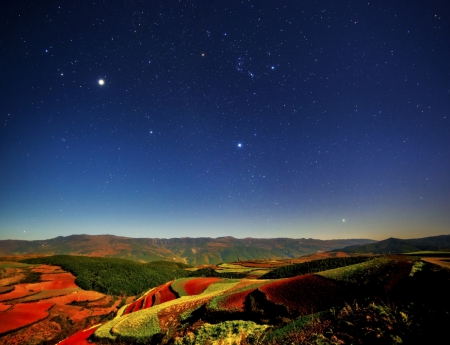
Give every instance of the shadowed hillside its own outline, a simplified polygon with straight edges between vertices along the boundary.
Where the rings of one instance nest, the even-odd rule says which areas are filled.
[[[173,238],[169,239],[147,238],[131,238],[108,235],[73,235],[66,237],[62,236],[47,240],[30,241],[8,240],[0,240],[0,255],[42,254],[47,255],[78,255],[123,258],[143,262],[147,262],[159,260],[168,260],[184,262],[191,265],[212,264],[235,261],[265,259],[281,259],[292,258],[320,251],[328,251],[333,249],[342,248],[350,245],[372,243],[372,240],[364,239],[335,240],[297,239],[284,238],[264,239],[249,238],[239,239],[232,237],[206,238]]]
[[[442,235],[415,239],[403,239],[391,238],[373,243],[349,246],[339,250],[340,252],[351,253],[362,253],[385,254],[393,254],[415,252],[429,250],[450,250],[450,235]]]

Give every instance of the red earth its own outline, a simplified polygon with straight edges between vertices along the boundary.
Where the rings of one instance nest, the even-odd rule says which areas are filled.
[[[58,345],[92,345],[92,343],[87,341],[87,339],[90,335],[94,333],[95,331],[101,324],[98,324],[87,329],[80,331],[76,333],[70,337],[58,343]]]
[[[125,315],[143,309],[149,308],[155,305],[176,299],[176,295],[170,290],[171,281],[161,286],[156,288],[147,295],[140,298],[131,304],[127,307],[123,314]]]
[[[47,317],[48,315],[48,310],[55,305],[50,302],[35,302],[33,303],[23,303],[15,304],[13,308],[5,312],[0,313],[0,334],[29,325]]]
[[[244,311],[244,303],[247,296],[252,292],[256,290],[256,286],[255,288],[253,288],[232,294],[225,299],[220,305],[221,309],[230,310],[235,310]]]
[[[101,316],[117,311],[122,299],[104,295],[94,291],[85,291],[75,285],[75,277],[70,273],[64,271],[58,266],[40,265],[34,267],[15,269],[15,271],[9,270],[8,279],[17,282],[24,278],[27,271],[42,273],[40,282],[14,285],[14,289],[9,292],[4,288],[5,293],[0,294],[0,344],[22,344],[41,343],[46,340],[50,343],[55,343],[63,337],[100,321]],[[128,303],[132,302],[132,298],[128,298]],[[28,299],[28,303],[21,303]],[[7,282],[3,278],[2,283]]]
[[[176,299],[176,295],[170,290],[170,283],[166,284],[160,289],[160,303],[162,303],[170,301]]]
[[[4,312],[12,307],[12,305],[1,303],[0,304],[0,312]]]
[[[27,286],[31,284],[18,284],[14,286],[14,290],[10,292],[3,294],[0,295],[0,302],[5,301],[11,300],[31,295],[35,294],[39,292],[39,290],[35,291],[27,289]]]
[[[185,290],[188,295],[196,295],[200,294],[210,285],[220,280],[220,278],[195,278],[186,282],[184,286]]]
[[[264,285],[259,288],[266,296],[268,300],[278,304],[286,306],[288,310],[297,312],[303,315],[314,313],[331,307],[340,302],[344,292],[342,288],[332,281],[317,275],[312,274],[308,274],[291,278],[283,279]]]

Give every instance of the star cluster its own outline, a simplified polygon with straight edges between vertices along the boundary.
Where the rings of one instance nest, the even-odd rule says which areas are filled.
[[[222,236],[348,238],[418,237],[449,232],[450,210],[450,138],[448,110],[450,106],[450,46],[449,7],[442,1],[406,6],[398,1],[365,2],[307,1],[134,1],[114,0],[43,4],[7,1],[0,13],[2,25],[2,75],[0,151],[0,237],[39,239],[75,233],[108,233],[140,237]]]

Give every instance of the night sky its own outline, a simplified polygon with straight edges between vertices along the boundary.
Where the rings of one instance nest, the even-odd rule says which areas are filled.
[[[44,239],[75,234],[111,234],[134,237],[237,237],[354,238],[421,237],[450,233],[450,4],[446,1],[296,1],[128,0],[44,1],[4,0],[0,6],[1,87],[0,100],[0,239]]]

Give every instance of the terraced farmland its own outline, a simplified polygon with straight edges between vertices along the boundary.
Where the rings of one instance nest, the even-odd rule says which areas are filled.
[[[289,269],[277,271],[278,276],[284,273],[288,276],[277,279],[230,279],[219,277],[192,277],[175,279],[144,291],[135,299],[127,302],[110,318],[94,323],[95,308],[110,307],[113,302],[117,311],[119,306],[114,298],[90,291],[79,290],[74,294],[52,297],[39,302],[21,303],[17,302],[38,295],[39,291],[32,295],[15,298],[17,310],[30,303],[46,303],[53,306],[42,310],[40,315],[45,323],[55,319],[55,315],[70,315],[71,320],[79,325],[85,320],[93,321],[85,329],[64,340],[63,345],[80,344],[175,344],[179,345],[190,344],[297,344],[374,343],[374,339],[381,339],[381,344],[400,343],[406,344],[436,342],[450,320],[450,302],[447,296],[450,289],[450,271],[412,257],[400,256],[381,256],[373,258],[362,258],[336,257],[321,263],[304,263]],[[61,283],[37,282],[26,284],[35,288],[39,286],[70,288],[69,279],[62,272],[52,275],[43,267],[33,267],[42,274],[61,278]],[[338,268],[317,272],[317,267],[328,267],[332,264]],[[13,311],[6,308],[10,300],[3,302],[4,316]],[[290,276],[293,270],[307,273],[311,268],[316,272]],[[240,269],[236,263],[226,266],[231,270]],[[198,273],[215,272],[200,269]],[[258,264],[248,269],[261,269]],[[17,333],[13,331],[4,338]],[[96,301],[89,300],[98,297]]]
[[[80,288],[75,284],[76,277],[71,273],[63,271],[60,267],[45,265],[32,265],[13,262],[0,262],[1,282],[12,285],[1,286],[0,294],[0,344],[16,344],[33,343],[38,344],[50,341],[57,342],[65,338],[71,334],[103,319],[107,316],[116,312],[121,302],[121,298],[111,297],[95,291],[87,291]]]

